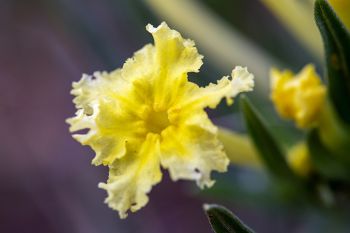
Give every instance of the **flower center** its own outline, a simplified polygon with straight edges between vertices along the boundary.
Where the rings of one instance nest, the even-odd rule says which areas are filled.
[[[155,112],[157,111],[152,110],[148,115],[148,116],[145,121],[146,122],[146,126],[149,132],[160,134],[162,131],[170,125],[167,112],[165,111]]]

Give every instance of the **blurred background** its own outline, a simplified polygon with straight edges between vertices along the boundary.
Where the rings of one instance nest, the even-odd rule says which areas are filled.
[[[272,107],[268,100],[268,71],[271,65],[296,71],[308,63],[313,62],[321,73],[322,51],[318,49],[316,40],[311,45],[292,29],[287,27],[279,15],[274,13],[262,1],[254,0],[177,0],[98,0],[0,0],[0,232],[72,232],[93,233],[97,232],[140,233],[189,233],[195,232],[210,233],[211,229],[202,208],[202,204],[215,202],[226,205],[257,232],[327,232],[334,223],[332,216],[299,206],[288,204],[268,191],[274,188],[267,177],[262,171],[232,166],[227,174],[214,175],[218,182],[211,190],[200,191],[193,182],[171,182],[166,173],[163,181],[152,189],[149,205],[124,220],[120,220],[115,212],[102,202],[106,196],[105,191],[97,188],[98,183],[107,179],[107,170],[102,167],[96,167],[89,165],[94,153],[71,138],[65,119],[74,115],[75,110],[70,92],[72,82],[80,79],[82,73],[91,74],[95,71],[112,70],[122,66],[124,61],[145,44],[154,42],[144,28],[148,22],[156,26],[164,20],[173,28],[181,32],[184,37],[194,39],[200,52],[206,57],[200,74],[190,75],[191,80],[203,85],[229,74],[235,65],[247,66],[256,76],[257,88],[251,97],[271,120],[270,124],[276,134],[286,135],[286,145],[295,139],[297,134],[277,120]],[[243,133],[244,128],[237,106],[229,108],[222,104],[218,110],[209,112],[215,123]],[[301,1],[312,19],[312,10],[309,0]],[[338,224],[337,232],[347,232]],[[343,215],[334,217],[340,222]]]

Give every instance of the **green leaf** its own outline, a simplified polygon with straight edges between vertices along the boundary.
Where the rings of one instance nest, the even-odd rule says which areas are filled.
[[[210,204],[206,204],[203,206],[205,211],[213,230],[217,233],[253,233],[254,231],[252,230],[243,223],[240,219],[227,209],[221,206],[214,204],[208,205]]]
[[[322,36],[325,48],[327,69],[327,78],[329,83],[328,88],[330,98],[338,114],[343,121],[350,124],[350,35],[331,7],[326,0],[316,0],[315,5],[315,19]]]
[[[342,180],[350,180],[350,170],[346,167],[346,163],[340,160],[340,158],[331,153],[322,143],[319,137],[317,130],[312,130],[308,136],[307,141],[313,166],[319,173],[326,177],[331,179]]]
[[[248,99],[243,95],[240,100],[241,104],[241,108],[243,112],[248,131],[257,149],[262,160],[269,171],[273,176],[279,179],[283,179],[291,181],[296,179],[296,177],[292,170],[290,169],[282,152],[279,146],[269,131],[262,118],[257,112],[252,105]]]

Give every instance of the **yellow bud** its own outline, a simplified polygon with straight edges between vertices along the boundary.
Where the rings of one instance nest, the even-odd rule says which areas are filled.
[[[293,120],[299,128],[309,128],[317,124],[320,112],[323,105],[326,93],[326,87],[322,84],[320,79],[315,70],[314,65],[306,65],[297,75],[288,70],[281,72],[276,69],[271,69],[271,98],[279,115],[284,118]]]
[[[299,175],[305,177],[309,175],[312,169],[310,158],[309,151],[305,143],[299,143],[290,149],[287,154],[287,160],[289,165],[294,172]]]

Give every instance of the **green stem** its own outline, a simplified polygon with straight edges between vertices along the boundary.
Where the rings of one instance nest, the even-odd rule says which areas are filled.
[[[255,149],[248,136],[240,134],[224,128],[219,128],[218,136],[220,141],[223,143],[226,153],[232,164],[237,165],[256,168],[261,168],[262,166],[258,155]]]
[[[330,101],[326,101],[326,102],[321,112],[319,120],[319,134],[322,141],[328,148],[336,154],[345,155],[346,154],[350,162],[350,156],[347,155],[350,150],[350,131],[349,127],[342,122],[336,114]]]

